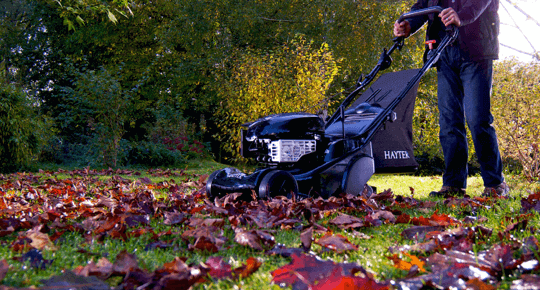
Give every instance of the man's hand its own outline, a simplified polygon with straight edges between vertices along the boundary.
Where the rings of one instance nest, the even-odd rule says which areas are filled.
[[[405,20],[400,23],[399,23],[396,21],[394,25],[394,35],[397,37],[405,37],[405,38],[409,37],[409,36],[411,32],[411,28],[410,23],[406,20]]]
[[[461,21],[456,11],[452,8],[445,8],[439,15],[439,16],[445,26],[454,25],[457,27],[461,27]]]

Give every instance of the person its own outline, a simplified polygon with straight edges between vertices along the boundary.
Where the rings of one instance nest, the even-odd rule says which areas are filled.
[[[481,174],[485,188],[483,196],[508,196],[509,188],[504,179],[502,172],[503,168],[495,129],[492,125],[494,119],[490,110],[490,104],[493,68],[493,61],[498,58],[499,46],[498,40],[499,26],[498,10],[499,0],[417,0],[410,11],[440,5],[444,9],[437,15],[419,16],[394,24],[394,36],[408,37],[428,22],[426,36],[427,40],[435,40],[435,45],[445,36],[447,26],[456,25],[459,33],[456,41],[445,48],[436,64],[438,84],[439,136],[445,162],[445,170],[443,174],[443,185],[440,190],[431,192],[430,196],[448,196],[465,195],[468,172],[467,166],[468,156],[468,147],[465,122],[469,128],[480,166]]]

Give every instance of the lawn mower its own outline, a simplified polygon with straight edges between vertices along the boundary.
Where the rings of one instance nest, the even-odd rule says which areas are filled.
[[[241,132],[241,155],[246,158],[252,158],[265,165],[248,175],[235,168],[225,168],[213,172],[207,180],[206,191],[208,198],[213,199],[235,192],[254,194],[262,200],[280,196],[304,198],[309,197],[318,197],[327,198],[343,193],[355,195],[373,193],[374,189],[366,184],[372,175],[380,173],[390,174],[411,173],[417,170],[418,164],[413,156],[412,135],[412,119],[418,84],[423,75],[437,62],[443,50],[456,40],[458,31],[456,27],[451,26],[442,40],[435,46],[430,40],[429,49],[422,68],[383,74],[366,90],[367,85],[371,83],[379,72],[391,66],[392,60],[390,56],[396,49],[401,50],[404,44],[404,37],[393,38],[393,46],[388,50],[384,48],[377,64],[365,78],[360,77],[356,83],[356,88],[348,94],[333,114],[325,120],[319,115],[301,112],[270,115],[243,125]],[[419,16],[440,13],[443,8],[436,6],[402,14],[398,21]]]

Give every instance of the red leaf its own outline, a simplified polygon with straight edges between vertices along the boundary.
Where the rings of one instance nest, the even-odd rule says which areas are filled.
[[[372,280],[372,277],[359,265],[352,263],[346,263],[336,264],[331,261],[322,261],[312,256],[304,255],[305,254],[299,255],[293,254],[291,263],[288,264],[271,272],[273,278],[272,282],[279,285],[283,284],[291,286],[295,289],[304,289],[306,290],[320,283],[325,283],[326,280],[333,275],[339,275],[351,277],[356,273],[360,272],[363,278],[366,278]]]
[[[348,276],[344,276],[340,268],[336,267],[328,278],[314,286],[310,287],[310,289],[315,290],[345,290],[368,289],[373,289],[378,290],[389,289],[387,285],[381,284],[367,277]]]
[[[208,275],[213,278],[218,279],[226,279],[232,277],[232,269],[231,265],[224,261],[222,257],[210,257],[205,263],[205,264],[209,269]]]

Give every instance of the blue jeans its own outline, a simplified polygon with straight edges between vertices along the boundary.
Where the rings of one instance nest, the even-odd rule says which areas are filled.
[[[492,125],[493,119],[490,109],[490,99],[491,95],[493,64],[493,60],[470,61],[465,53],[457,46],[450,46],[445,49],[440,58],[437,70],[438,78],[438,105],[440,116],[440,131],[439,136],[443,151],[445,162],[445,171],[443,175],[443,185],[461,188],[466,188],[468,151],[465,122],[467,122],[473,141],[480,166],[481,172],[485,187],[493,187],[503,182],[502,163],[495,130]]]

